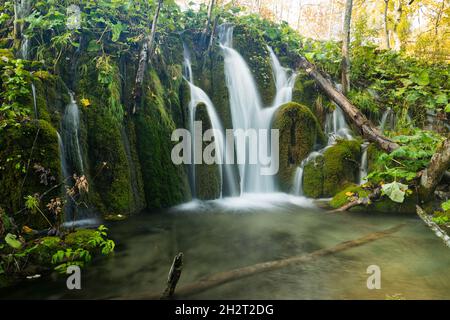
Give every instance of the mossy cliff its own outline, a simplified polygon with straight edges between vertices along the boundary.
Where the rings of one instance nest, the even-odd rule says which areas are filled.
[[[314,160],[306,165],[304,170],[303,183],[304,191],[306,196],[314,198],[329,197],[333,196],[344,188],[358,179],[359,165],[361,150],[360,143],[355,140],[350,141],[344,140],[339,140],[336,144],[326,149],[323,155],[319,156]]]
[[[24,207],[25,201],[24,196],[33,195],[37,193],[42,194],[61,180],[61,167],[59,159],[59,150],[56,130],[45,120],[38,121],[32,121],[22,124],[20,128],[14,127],[4,130],[0,136],[0,207],[5,209],[10,216],[14,218],[19,225],[27,225],[37,228],[43,228],[48,226],[42,215],[21,211]],[[43,203],[49,202],[51,198],[59,196],[59,189],[55,189],[42,198]],[[39,170],[38,166],[43,168],[46,172]]]
[[[278,178],[281,189],[287,192],[291,189],[295,170],[313,149],[317,141],[324,141],[324,135],[316,118],[312,112],[306,106],[292,102],[281,106],[275,115],[272,128],[279,130],[279,144],[280,148],[279,157],[279,169]]]

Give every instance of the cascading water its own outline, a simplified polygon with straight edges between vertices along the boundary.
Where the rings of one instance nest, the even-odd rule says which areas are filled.
[[[31,83],[31,87],[33,102],[35,117],[35,119],[39,119],[39,115],[38,111],[37,102],[36,88],[34,84],[35,83]]]
[[[270,139],[270,132],[272,120],[275,113],[279,106],[292,100],[292,91],[295,81],[295,74],[288,75],[288,70],[282,67],[272,50],[270,49],[274,79],[276,84],[277,92],[272,106],[268,108],[263,108],[260,96],[255,81],[247,64],[243,58],[233,47],[233,26],[228,24],[224,24],[219,27],[219,39],[224,58],[226,83],[228,88],[233,129],[246,131],[251,129],[262,130],[269,133],[267,138]],[[237,158],[239,162],[239,167],[241,194],[248,193],[267,193],[276,191],[274,176],[266,175],[261,175],[261,164],[249,164],[249,156],[250,150],[249,143],[246,142],[245,148],[236,147]],[[271,155],[272,150],[267,150],[269,158],[273,161],[275,159]]]
[[[302,161],[300,166],[297,169],[295,174],[293,188],[292,193],[295,195],[300,196],[304,196],[303,185],[303,179],[304,169],[307,163],[314,160],[323,153],[319,152],[312,152],[307,158]]]
[[[219,171],[221,180],[221,196],[223,196],[224,185],[225,183],[231,196],[237,196],[239,193],[237,189],[237,185],[232,171],[232,167],[224,163],[225,159],[225,134],[220,119],[216,113],[214,105],[206,93],[199,87],[195,86],[194,81],[189,51],[184,45],[184,58],[185,76],[190,88],[189,117],[189,127],[192,138],[192,143],[191,148],[192,152],[191,167],[191,186],[193,197],[196,198],[196,190],[195,153],[196,148],[195,129],[195,115],[197,106],[202,102],[205,106],[215,135],[214,137],[216,157],[219,161],[220,165]]]
[[[73,93],[69,91],[70,102],[66,107],[63,117],[61,127],[61,134],[58,133],[58,139],[60,150],[61,168],[64,180],[64,186],[71,187],[71,178],[72,174],[76,174],[80,176],[84,174],[84,169],[82,152],[79,139],[80,129],[79,109],[74,97]],[[74,200],[70,197],[65,205],[64,210],[66,218],[66,226],[75,226],[74,223],[91,224],[95,224],[96,219],[90,219],[90,212],[81,206],[77,206]]]
[[[366,178],[368,174],[368,151],[369,143],[365,142],[366,143],[363,143],[361,147],[362,149],[362,153],[360,169],[359,176],[359,184],[361,185],[367,182],[367,180]]]
[[[394,129],[396,125],[396,119],[394,111],[389,107],[389,108],[385,109],[387,110],[383,113],[382,118],[380,124],[380,131],[382,132],[387,128]]]
[[[22,21],[30,15],[32,7],[32,0],[21,0],[19,1],[14,1],[15,21]],[[30,39],[25,35],[23,35],[24,29],[24,23],[20,23],[20,34],[23,34],[21,41],[19,51],[20,58],[27,60],[29,56]]]

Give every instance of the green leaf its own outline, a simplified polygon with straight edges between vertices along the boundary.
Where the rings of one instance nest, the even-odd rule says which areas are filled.
[[[15,249],[19,249],[22,247],[22,243],[18,240],[17,241],[17,236],[10,233],[8,233],[5,238],[5,242],[11,247]]]
[[[444,211],[446,211],[450,210],[450,200],[447,201],[441,204],[441,206]]]
[[[96,40],[91,40],[88,45],[87,50],[89,52],[95,52],[100,50],[101,48],[101,47],[97,42]]]
[[[440,94],[436,96],[436,103],[439,104],[445,105],[448,104],[448,99],[446,94]]]
[[[418,75],[413,76],[411,80],[417,84],[421,86],[425,86],[429,85],[430,81],[428,72],[425,70],[424,70]]]
[[[450,104],[447,104],[445,108],[445,112],[450,113]]]
[[[392,201],[399,203],[403,203],[404,201],[405,194],[408,189],[408,186],[397,182],[391,182],[393,183],[385,184],[382,186],[382,190],[383,194],[387,195]]]

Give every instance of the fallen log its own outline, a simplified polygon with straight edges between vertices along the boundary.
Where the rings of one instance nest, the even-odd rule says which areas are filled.
[[[422,219],[425,223],[435,234],[438,237],[444,242],[447,247],[450,247],[450,238],[445,231],[440,228],[440,226],[435,223],[426,213],[420,206],[416,206],[418,216]]]
[[[359,109],[352,104],[340,91],[335,88],[332,82],[328,79],[318,70],[316,66],[311,63],[304,57],[300,57],[298,64],[300,68],[303,68],[310,77],[314,79],[319,86],[331,100],[335,102],[343,111],[347,117],[360,131],[361,135],[370,141],[375,143],[383,150],[389,153],[398,148],[398,144],[386,137],[379,131],[377,127],[372,124]]]
[[[285,259],[265,262],[224,272],[217,273],[203,278],[193,283],[182,286],[177,290],[173,296],[175,298],[180,297],[184,298],[191,295],[200,293],[207,290],[220,285],[258,274],[283,268],[290,266],[302,264],[316,259],[322,257],[334,254],[372,242],[386,237],[396,232],[402,228],[405,224],[401,224],[391,228],[381,231],[371,233],[359,239],[343,242],[331,248],[317,250],[311,253]],[[160,294],[148,293],[143,293],[135,295],[120,298],[123,299],[160,299]]]

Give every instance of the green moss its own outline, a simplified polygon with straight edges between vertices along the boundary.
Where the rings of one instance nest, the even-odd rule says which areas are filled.
[[[368,209],[372,212],[383,213],[406,214],[416,214],[417,197],[413,194],[406,197],[404,203],[398,203],[394,202],[385,196],[378,200],[373,202]]]
[[[352,197],[363,198],[367,198],[370,193],[370,191],[358,185],[351,185],[343,190],[336,194],[330,202],[330,206],[334,208],[339,208],[351,201]],[[347,196],[348,192],[354,194],[351,196]]]
[[[196,165],[195,171],[196,173],[196,197],[203,200],[214,199],[220,197],[221,184],[220,177],[219,167],[216,165],[209,165],[204,163],[200,165]],[[203,135],[207,130],[212,128],[208,114],[206,108],[205,104],[199,104],[196,109],[196,120],[202,122]],[[206,146],[210,144],[210,142],[203,142],[202,150],[205,150]]]
[[[293,96],[292,101],[302,104],[309,107],[312,111],[316,100],[319,95],[319,92],[315,83],[315,81],[310,79],[306,74],[302,72],[297,76],[293,91]]]
[[[273,129],[279,129],[280,138],[279,141],[280,150],[279,155],[280,157],[279,162],[280,166],[278,175],[280,184],[282,190],[287,191],[291,190],[293,177],[296,169],[312,150],[318,138],[323,141],[324,136],[316,118],[308,108],[302,105],[291,102],[280,107],[275,116],[273,124]]]
[[[257,84],[262,98],[262,102],[267,106],[272,104],[276,90],[273,78],[270,60],[270,55],[265,41],[261,33],[245,25],[235,25],[234,32],[233,43],[235,48],[243,57],[245,61],[246,61]]]
[[[19,127],[5,129],[0,136],[0,183],[0,207],[4,208],[9,215],[19,211],[24,208],[24,197],[28,195],[32,195],[36,193],[41,194],[49,189],[60,180],[61,174],[60,170],[59,149],[56,131],[47,121],[42,120],[24,123]],[[35,229],[40,229],[47,225],[44,219],[39,215],[27,214],[25,211],[13,217],[19,225],[27,225]],[[34,165],[39,165],[50,171],[47,177],[46,185],[41,180],[39,174],[35,172]],[[41,199],[44,206],[52,198],[58,196],[59,189],[57,188]]]
[[[64,239],[64,243],[68,246],[79,248],[86,248],[88,249],[93,247],[94,246],[88,243],[92,239],[96,232],[96,230],[88,229],[80,229],[72,233],[69,233]]]
[[[146,199],[148,208],[158,208],[171,206],[177,204],[186,200],[189,194],[188,189],[187,177],[182,166],[175,166],[171,159],[171,152],[174,142],[171,142],[171,135],[175,127],[170,111],[166,109],[166,97],[164,88],[155,70],[150,69],[147,74],[144,86],[145,90],[141,108],[135,119],[137,138],[137,148],[141,165]]]
[[[323,193],[323,184],[324,179],[323,172],[324,156],[320,155],[313,160],[307,163],[304,168],[303,177],[303,189],[304,193],[307,197],[314,198],[318,198],[322,197]]]
[[[351,140],[353,141],[340,140],[333,146],[327,149],[324,153],[324,162],[323,173],[324,177],[323,192],[323,197],[332,197],[348,184],[355,182],[358,177],[358,166],[361,150],[359,141]]]

